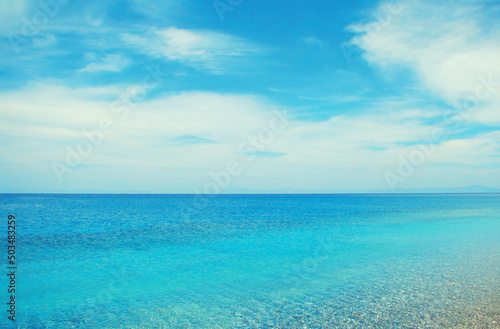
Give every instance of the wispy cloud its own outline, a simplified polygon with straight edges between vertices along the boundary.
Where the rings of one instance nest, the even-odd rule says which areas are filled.
[[[42,34],[33,39],[33,46],[36,48],[45,48],[57,42],[57,40],[55,36],[51,34]]]
[[[303,42],[309,45],[313,45],[322,47],[324,45],[323,41],[318,38],[315,36],[310,36],[303,38]]]
[[[175,27],[168,27],[170,28],[159,30],[152,30],[148,35],[140,35],[125,33],[121,35],[122,40],[139,51],[155,57],[161,57],[171,61],[176,61],[195,68],[209,71],[216,74],[229,73],[237,73],[247,69],[252,57],[259,55],[265,52],[265,47],[257,45],[238,37],[213,31],[180,29]]]
[[[471,138],[461,139],[453,139],[445,142],[440,145],[438,151],[435,156],[429,162],[434,163],[456,164],[474,166],[484,166],[489,164],[500,165],[500,132],[498,131],[489,133],[479,134]]]
[[[321,97],[307,96],[299,95],[298,98],[304,100],[316,101],[334,103],[344,103],[355,102],[361,100],[361,96],[357,95],[339,95],[328,97]]]
[[[98,61],[90,63],[85,67],[79,70],[81,72],[91,72],[93,73],[102,71],[117,72],[121,71],[130,65],[131,61],[127,58],[121,55],[111,54],[106,56]]]
[[[4,165],[22,164],[23,168],[47,168],[40,174],[45,182],[55,178],[50,166],[53,161],[64,161],[67,149],[85,138],[83,131],[95,129],[102,118],[116,119],[117,128],[84,162],[85,168],[73,176],[88,175],[96,177],[103,174],[103,168],[120,168],[121,173],[150,168],[152,174],[163,175],[180,187],[194,179],[202,180],[206,171],[217,170],[229,159],[245,156],[238,153],[238,146],[269,125],[269,119],[275,106],[263,97],[193,91],[142,101],[137,110],[131,112],[127,120],[117,120],[112,104],[122,91],[119,87],[69,88],[48,83],[35,85],[23,91],[2,92],[0,135],[0,143],[9,143],[12,147],[0,149]],[[383,177],[382,173],[397,156],[410,151],[410,145],[429,138],[433,127],[428,121],[441,115],[433,109],[410,108],[404,103],[388,102],[362,114],[338,114],[323,122],[302,121],[289,114],[290,125],[264,150],[260,151],[246,179],[258,177],[258,182],[242,180],[242,185],[252,189],[256,184],[269,188],[276,186],[305,186],[308,175],[316,175],[314,181],[319,190],[335,187],[347,184],[353,188],[384,188],[385,181],[369,181],[375,177]],[[483,134],[467,139],[443,142],[438,156],[432,159],[433,164],[462,164],[475,166],[472,170],[498,162],[498,151],[495,147],[499,134]],[[330,177],[318,181],[318,173]]]
[[[483,1],[432,2],[425,0],[413,0],[401,2],[400,12],[391,16],[389,21],[386,17],[366,23],[350,25],[349,29],[358,34],[350,42],[363,50],[366,60],[376,66],[382,67],[384,71],[405,67],[415,72],[422,86],[432,93],[439,96],[453,106],[459,108],[466,98],[475,94],[481,83],[481,79],[494,80],[497,88],[496,96],[482,102],[481,107],[495,101],[496,107],[500,106],[500,42],[498,35],[500,25],[495,17],[488,16]],[[485,123],[500,123],[500,112],[492,113],[476,117]]]
[[[419,178],[407,184],[439,185],[500,183],[499,154],[500,137],[496,130],[500,125],[500,24],[497,19],[499,7],[491,2],[465,0],[433,2],[429,0],[402,0],[398,11],[389,18],[379,10],[362,22],[353,24],[346,30],[341,20],[330,22],[320,19],[312,11],[288,10],[276,21],[276,13],[261,4],[253,4],[221,25],[209,1],[203,6],[191,1],[170,0],[106,2],[92,0],[84,3],[70,1],[60,6],[58,13],[42,24],[38,24],[36,33],[23,34],[24,20],[45,12],[40,1],[5,1],[0,16],[0,42],[5,48],[0,74],[4,77],[0,94],[0,180],[15,187],[33,177],[56,190],[60,186],[51,168],[52,161],[64,161],[68,147],[74,147],[85,138],[83,131],[97,128],[103,118],[115,119],[116,127],[64,184],[66,190],[94,185],[94,189],[107,190],[106,178],[127,186],[142,186],[150,192],[189,192],[206,178],[208,171],[222,169],[228,159],[246,156],[237,147],[269,125],[269,117],[276,107],[288,107],[290,123],[266,148],[255,152],[256,159],[238,179],[239,187],[257,191],[271,191],[282,188],[324,191],[346,187],[353,189],[385,188],[384,171],[398,166],[398,158],[427,143],[437,125],[449,133],[436,144],[436,151],[418,171]],[[116,121],[118,115],[112,105],[133,90],[140,90],[145,68],[155,66],[165,79],[151,93],[133,98],[136,106],[125,120]],[[446,111],[456,112],[470,96],[475,96],[479,85],[481,93],[495,88],[488,98],[481,99],[474,111],[462,118],[462,126],[456,128]],[[366,61],[361,65],[340,60],[330,45],[349,39]],[[14,52],[6,36],[10,31],[26,40],[19,53]],[[351,2],[342,5],[348,17],[358,17],[363,5]],[[318,10],[334,10],[325,2],[318,2]],[[262,16],[256,17],[252,8],[259,9]],[[304,8],[308,5],[298,2],[296,8]],[[214,17],[207,19],[207,7]]]

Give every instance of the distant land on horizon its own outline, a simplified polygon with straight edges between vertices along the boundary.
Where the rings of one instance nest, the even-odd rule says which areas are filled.
[[[447,188],[430,188],[408,189],[396,189],[394,193],[452,193],[500,193],[500,189],[485,186],[477,185],[470,186],[463,187]]]
[[[226,194],[302,194],[419,194],[434,193],[438,194],[461,193],[500,193],[500,189],[479,185],[470,185],[472,186],[458,187],[445,187],[441,188],[437,187],[421,188],[393,189],[395,190],[379,190],[381,189],[374,190],[358,191],[346,190],[326,192],[302,191],[291,192],[283,191],[279,191],[271,193],[256,193],[251,191],[237,190],[236,189],[226,192]]]

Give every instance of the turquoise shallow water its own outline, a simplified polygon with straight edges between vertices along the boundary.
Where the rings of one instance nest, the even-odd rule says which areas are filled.
[[[465,195],[287,195],[219,196],[207,199],[176,195],[0,195],[0,208],[4,218],[13,213],[17,217],[18,253],[18,320],[15,325],[20,328],[475,328],[498,328],[500,323],[500,195]],[[9,328],[5,315],[0,321],[2,327]]]

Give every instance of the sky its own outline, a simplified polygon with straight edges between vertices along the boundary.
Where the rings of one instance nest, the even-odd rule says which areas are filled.
[[[68,0],[14,1],[0,0],[0,193],[207,193],[359,193],[429,188],[452,188],[477,185],[500,189],[500,1],[447,0],[355,1],[241,0],[82,1]]]

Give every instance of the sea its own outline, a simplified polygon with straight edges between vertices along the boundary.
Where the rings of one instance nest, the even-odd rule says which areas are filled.
[[[93,195],[1,194],[0,213],[3,217],[2,262],[0,328],[362,328],[500,328],[500,194],[265,195]],[[8,264],[8,216],[15,218],[15,263]],[[15,293],[7,293],[10,280],[8,267],[15,267]],[[15,322],[8,318],[11,295],[15,295]]]

